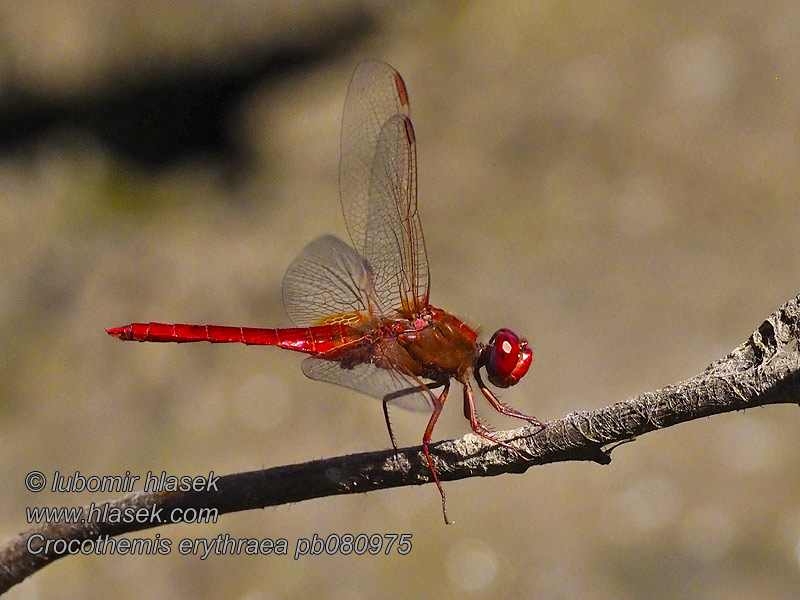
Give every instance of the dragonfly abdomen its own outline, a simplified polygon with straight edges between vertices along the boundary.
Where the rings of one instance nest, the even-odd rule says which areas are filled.
[[[109,334],[120,339],[144,342],[163,342],[184,343],[204,341],[214,343],[243,343],[249,345],[270,345],[312,354],[319,354],[360,338],[361,334],[351,327],[341,324],[327,325],[308,328],[292,328],[272,329],[208,325],[152,323],[136,323],[106,330]]]

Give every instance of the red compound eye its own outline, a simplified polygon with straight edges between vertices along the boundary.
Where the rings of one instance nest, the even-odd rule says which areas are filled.
[[[489,354],[486,364],[487,372],[490,382],[499,387],[508,387],[515,384],[528,372],[532,359],[532,351],[527,348],[527,341],[521,339],[512,331],[508,329],[500,329],[491,338],[487,349]]]

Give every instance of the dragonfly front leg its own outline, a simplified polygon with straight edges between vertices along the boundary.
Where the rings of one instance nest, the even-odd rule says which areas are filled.
[[[476,369],[474,376],[483,395],[495,409],[502,414],[524,420],[544,428],[546,424],[540,421],[536,418],[519,412],[507,405],[500,402],[494,394],[488,388],[483,381],[478,371]]]
[[[444,519],[446,524],[451,524],[455,522],[449,520],[446,511],[446,497],[436,472],[431,455],[429,451],[429,445],[433,429],[442,410],[449,391],[449,380],[444,382],[444,388],[441,394],[434,402],[434,409],[428,424],[425,430],[422,442],[424,452],[432,475],[440,494]]]
[[[472,389],[468,380],[464,384],[464,415],[469,420],[472,430],[478,435],[508,449],[521,458],[528,460],[517,449],[508,443],[497,439],[493,437],[487,428],[479,422],[475,409]]]

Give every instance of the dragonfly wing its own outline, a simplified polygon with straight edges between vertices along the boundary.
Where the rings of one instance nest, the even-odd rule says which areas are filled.
[[[353,324],[366,319],[368,290],[371,286],[371,277],[367,266],[355,250],[336,236],[325,235],[308,244],[288,268],[283,279],[282,289],[284,305],[292,321],[299,327],[308,327],[325,323],[343,322]]]
[[[409,410],[431,412],[434,406],[426,384],[431,382],[416,379],[393,369],[385,369],[368,362],[359,363],[350,368],[345,368],[337,361],[312,356],[305,359],[302,363],[303,374],[312,379],[332,383],[355,390],[381,400],[388,395],[398,394],[397,398],[391,400],[390,406],[398,405]]]
[[[404,82],[398,73],[389,65],[376,61],[367,61],[358,65],[352,76],[345,103],[341,131],[340,190],[345,221],[354,247],[363,254],[366,238],[369,197],[370,175],[379,137],[385,123],[394,115],[409,115],[408,98]]]
[[[407,116],[394,116],[385,123],[380,136],[372,166],[369,192],[370,200],[367,233],[363,255],[373,270],[374,296],[384,315],[399,310],[405,316],[415,315],[428,304],[429,272],[423,234],[417,210],[416,157],[413,127]]]
[[[428,301],[429,273],[423,235],[417,209],[417,182],[416,143],[413,128],[409,119],[408,94],[402,79],[394,69],[385,63],[369,61],[358,65],[351,81],[345,105],[342,127],[340,172],[340,194],[346,224],[354,247],[372,267],[375,277],[374,299],[377,311],[384,316],[416,314]]]

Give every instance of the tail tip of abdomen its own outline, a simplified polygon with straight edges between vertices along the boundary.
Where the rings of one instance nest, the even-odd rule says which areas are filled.
[[[106,332],[113,337],[123,340],[132,340],[132,330],[129,325],[127,326],[118,327],[110,328],[106,329]]]

